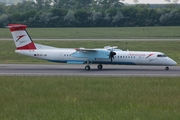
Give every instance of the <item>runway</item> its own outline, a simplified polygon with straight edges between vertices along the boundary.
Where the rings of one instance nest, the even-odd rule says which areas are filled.
[[[180,66],[170,66],[170,70],[166,71],[164,68],[166,67],[164,66],[134,66],[114,65],[103,65],[103,69],[102,70],[98,70],[96,65],[91,65],[91,70],[89,71],[84,70],[85,65],[79,65],[59,64],[52,64],[48,65],[40,64],[0,64],[0,76],[172,76],[170,77],[180,76]]]

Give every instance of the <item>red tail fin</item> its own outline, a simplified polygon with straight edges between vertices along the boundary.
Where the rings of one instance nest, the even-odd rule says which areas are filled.
[[[26,30],[27,26],[22,24],[8,24],[8,26],[6,27],[10,28],[10,30],[12,34],[17,50],[23,50],[36,49],[36,48],[33,41],[32,40]]]

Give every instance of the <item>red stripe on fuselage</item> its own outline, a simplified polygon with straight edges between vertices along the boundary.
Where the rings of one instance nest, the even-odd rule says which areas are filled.
[[[24,46],[16,48],[18,49],[16,50],[25,50],[36,49],[36,48],[33,42],[30,43]]]

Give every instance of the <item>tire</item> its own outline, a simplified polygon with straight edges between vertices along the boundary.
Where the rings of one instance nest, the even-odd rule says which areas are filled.
[[[169,67],[165,67],[165,70],[169,70]]]
[[[90,66],[86,65],[88,66],[85,66],[85,69],[86,71],[90,70]]]
[[[100,71],[103,67],[100,63],[97,67]]]

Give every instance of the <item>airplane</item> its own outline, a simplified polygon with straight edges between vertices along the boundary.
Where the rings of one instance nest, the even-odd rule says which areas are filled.
[[[91,69],[90,66],[92,64],[97,64],[97,69],[101,70],[103,68],[103,64],[124,65],[136,65],[161,66],[165,66],[165,70],[169,70],[169,66],[174,66],[178,64],[172,59],[166,56],[164,53],[160,52],[135,51],[124,51],[120,49],[119,50],[117,46],[105,46],[104,48],[100,48],[88,49],[80,47],[81,48],[61,48],[53,47],[45,45],[34,43],[30,36],[26,30],[27,26],[23,24],[8,24],[7,28],[9,28],[13,37],[16,48],[15,52],[21,54],[45,60],[52,62],[64,63],[75,64],[86,64],[85,69],[87,71]]]

